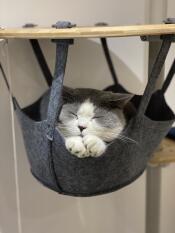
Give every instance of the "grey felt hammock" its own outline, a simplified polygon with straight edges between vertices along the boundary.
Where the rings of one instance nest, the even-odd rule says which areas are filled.
[[[164,36],[161,48],[149,77],[147,85],[143,95],[139,97],[141,99],[136,103],[137,113],[129,122],[124,130],[124,135],[136,141],[137,143],[128,142],[127,144],[117,139],[112,142],[108,147],[105,153],[101,156],[97,158],[88,157],[83,159],[78,158],[71,154],[67,150],[65,146],[64,140],[55,125],[62,106],[62,88],[68,50],[68,47],[73,41],[68,39],[60,40],[53,40],[56,44],[56,61],[54,77],[52,83],[47,115],[47,119],[43,120],[40,114],[40,103],[45,94],[37,101],[28,107],[21,109],[15,98],[13,96],[14,107],[20,123],[22,130],[28,158],[30,163],[32,174],[43,184],[49,188],[59,193],[74,196],[90,196],[112,192],[129,184],[142,174],[151,155],[162,139],[166,135],[174,121],[175,117],[172,111],[165,102],[163,89],[154,93],[155,84],[165,60],[171,44],[171,36]],[[69,27],[72,25],[66,22],[56,23],[56,28],[65,27]]]

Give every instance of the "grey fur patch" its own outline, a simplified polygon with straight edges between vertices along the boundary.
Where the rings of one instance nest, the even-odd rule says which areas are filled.
[[[133,96],[132,94],[114,93],[107,91],[103,91],[94,89],[86,88],[78,88],[74,89],[64,86],[63,89],[63,101],[66,103],[78,102],[81,103],[88,99],[97,106],[99,106],[111,109],[114,108],[124,108],[125,105],[130,101]]]

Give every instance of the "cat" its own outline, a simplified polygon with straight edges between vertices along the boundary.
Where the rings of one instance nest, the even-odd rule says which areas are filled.
[[[91,157],[99,157],[106,151],[108,144],[117,138],[124,139],[122,132],[127,123],[127,122],[134,113],[134,109],[132,105],[131,107],[130,101],[133,96],[132,94],[128,94],[114,93],[106,91],[102,91],[94,89],[82,88],[73,89],[65,86],[64,85],[62,94],[63,98],[63,103],[62,107],[57,123],[56,127],[64,138],[65,140],[65,145],[68,151],[75,156],[80,158]]]

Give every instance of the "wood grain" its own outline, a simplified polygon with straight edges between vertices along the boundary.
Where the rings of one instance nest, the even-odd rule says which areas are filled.
[[[165,164],[174,163],[175,161],[175,140],[170,140],[172,139],[165,138],[162,142],[159,147],[155,152],[153,157],[152,158],[149,163],[152,165],[161,165]]]
[[[0,38],[5,38],[3,39],[10,38],[46,38],[84,38],[107,37],[120,37],[135,36],[154,35],[171,34],[175,34],[175,24],[154,24],[152,25],[145,25],[117,26],[83,27],[75,27],[70,29],[66,29],[44,28],[36,28],[38,27],[32,28],[0,28]]]

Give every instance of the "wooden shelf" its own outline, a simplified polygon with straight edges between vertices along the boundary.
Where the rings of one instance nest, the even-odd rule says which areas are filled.
[[[107,37],[122,37],[135,36],[154,35],[171,34],[175,34],[175,24],[154,24],[152,25],[145,25],[123,26],[115,26],[81,27],[75,27],[68,29],[43,28],[6,28],[0,29],[0,37],[1,39],[12,38],[16,38],[20,39],[25,38],[46,38],[84,38]]]
[[[170,140],[172,139],[165,138],[162,142],[159,147],[155,152],[153,157],[152,158],[149,163],[154,166],[155,165],[161,165],[165,164],[174,163],[175,161],[175,140]]]

